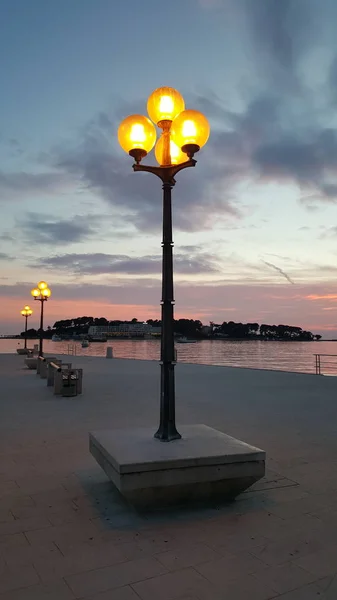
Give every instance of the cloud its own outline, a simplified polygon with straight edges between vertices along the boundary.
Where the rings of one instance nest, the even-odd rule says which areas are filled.
[[[224,58],[224,69],[233,64],[240,76],[236,82],[235,101],[231,100],[231,91],[216,94],[211,90],[191,94],[189,104],[201,109],[211,120],[212,132],[205,150],[199,154],[197,167],[180,173],[173,193],[174,203],[173,215],[175,229],[190,232],[212,229],[216,223],[238,222],[244,215],[245,210],[238,200],[240,186],[256,183],[274,182],[297,185],[300,199],[310,211],[320,202],[337,202],[337,132],[334,124],[337,83],[337,58],[334,45],[334,25],[337,19],[337,3],[333,0],[325,0],[323,7],[315,0],[199,0],[199,6],[217,9],[212,18],[222,19],[226,31],[235,32],[230,59]],[[133,173],[130,159],[117,148],[116,133],[119,121],[128,113],[145,111],[145,99],[130,103],[121,98],[115,98],[114,107],[96,112],[75,137],[43,153],[45,173],[0,173],[0,197],[52,192],[75,182],[115,209],[141,232],[159,231],[162,219],[161,192],[157,179],[146,173]],[[327,81],[317,83],[317,78],[325,68]],[[327,56],[322,65],[322,40]]]
[[[17,200],[21,200],[32,197],[34,195],[42,195],[54,193],[59,193],[65,190],[70,185],[70,177],[64,172],[58,172],[54,170],[47,172],[30,173],[22,171],[20,172],[8,172],[0,171],[0,201]]]
[[[0,260],[5,260],[3,261],[11,260],[12,258],[9,254],[2,252],[0,252]]]
[[[279,273],[283,277],[291,284],[294,285],[294,282],[286,272],[279,267],[272,263],[261,259],[264,264],[269,267],[273,269]]]
[[[43,268],[49,268],[66,271],[74,274],[91,275],[108,274],[155,275],[160,275],[162,258],[157,255],[152,255],[140,257],[131,257],[127,255],[114,255],[101,253],[85,254],[63,254],[41,259],[37,264]],[[191,274],[208,273],[213,274],[218,272],[219,268],[214,257],[206,253],[201,253],[197,255],[190,253],[184,253],[176,254],[174,258],[174,268],[176,273]]]
[[[28,213],[25,218],[19,222],[19,227],[25,238],[28,242],[49,245],[63,245],[72,244],[85,241],[95,237],[99,228],[99,224],[101,217],[93,215],[86,215],[88,216],[79,215],[66,219],[59,219],[56,217],[34,213]]]

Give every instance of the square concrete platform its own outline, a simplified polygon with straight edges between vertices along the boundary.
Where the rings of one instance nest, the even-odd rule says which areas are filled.
[[[183,439],[170,442],[161,442],[153,437],[154,431],[149,428],[141,428],[114,430],[106,430],[90,433],[90,452],[123,496],[133,504],[139,506],[163,506],[203,500],[215,500],[220,501],[231,500],[265,475],[265,452],[207,426],[200,424],[178,427]]]

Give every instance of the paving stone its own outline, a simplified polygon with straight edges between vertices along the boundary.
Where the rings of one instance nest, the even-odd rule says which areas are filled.
[[[285,564],[267,568],[253,575],[253,577],[269,586],[279,594],[285,593],[303,586],[314,582],[318,578],[305,570],[291,563],[285,563]]]
[[[215,560],[220,558],[220,555],[210,548],[203,544],[191,544],[180,547],[177,551],[169,551],[156,554],[156,558],[170,571],[184,568]]]
[[[51,525],[50,521],[45,517],[41,516],[38,516],[25,519],[18,519],[5,523],[0,523],[0,536],[13,534],[21,532],[29,531],[38,529],[42,529],[50,527]]]
[[[331,575],[334,575],[337,571],[337,545],[335,546],[327,546],[318,552],[312,553],[302,557],[295,561],[296,565],[306,570],[310,573],[316,576],[317,579]]]
[[[146,581],[136,583],[131,586],[142,600],[152,600],[156,599],[165,600],[172,600],[187,596],[196,596],[200,600],[204,600],[208,599],[217,600],[224,597],[217,588],[198,573],[192,568],[188,568],[181,570],[172,572],[168,574],[151,578]]]
[[[28,542],[24,545],[18,546],[17,545],[7,546],[4,550],[0,544],[0,554],[4,559],[7,565],[11,566],[30,565],[34,563],[34,561],[40,558],[47,560],[47,557],[57,556],[62,557],[62,555],[60,551],[54,543],[49,542],[36,546],[31,546]]]
[[[325,593],[318,585],[314,584],[310,584],[284,594],[277,596],[275,600],[331,600],[326,597]]]
[[[75,597],[67,585],[64,581],[60,581],[51,585],[35,585],[4,593],[5,594],[0,594],[0,600],[73,600]]]
[[[161,563],[153,558],[145,558],[137,560],[125,562],[120,564],[66,577],[66,581],[76,596],[92,595],[135,582],[140,581],[165,573],[166,570]]]
[[[24,534],[22,533],[16,533],[14,534],[9,534],[0,536],[0,548],[2,552],[5,552],[7,547],[13,547],[26,546],[28,545],[28,541]]]
[[[92,596],[87,600],[139,600],[139,597],[133,590],[130,586],[126,586],[113,590],[108,590],[110,591],[100,593],[94,596]],[[199,600],[197,599],[180,599],[183,600]]]
[[[12,512],[8,509],[0,509],[0,523],[4,523],[9,522],[14,520],[14,516]]]
[[[124,562],[127,560],[119,546],[107,542],[100,545],[91,546],[87,544],[83,544],[76,547],[76,549],[64,556],[59,553],[51,553],[41,556],[35,558],[33,564],[40,577],[43,582],[48,582],[60,579],[72,574],[80,573],[97,569]]]
[[[210,581],[217,585],[221,585],[227,581],[242,576],[258,572],[264,569],[266,565],[260,560],[245,552],[243,552],[235,556],[225,556],[207,563],[195,566],[195,569]]]
[[[28,565],[21,565],[11,566],[5,565],[1,567],[0,578],[0,594],[8,591],[37,584],[40,582],[39,578],[36,571],[32,566]]]
[[[31,545],[40,544],[47,541],[54,541],[61,548],[59,549],[65,548],[72,544],[74,540],[81,541],[85,541],[91,539],[98,533],[96,528],[91,522],[82,524],[70,524],[59,526],[53,526],[46,528],[26,532],[26,537]]]

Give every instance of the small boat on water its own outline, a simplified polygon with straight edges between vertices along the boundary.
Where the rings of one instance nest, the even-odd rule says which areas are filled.
[[[86,340],[82,340],[81,344],[82,348],[86,348],[89,347],[90,344],[88,340],[84,339]]]
[[[180,337],[182,338],[177,338],[176,341],[178,343],[185,343],[183,344],[190,343],[196,343],[197,340],[188,339],[185,337]]]
[[[90,336],[89,339],[90,342],[99,342],[103,343],[107,342],[107,337],[103,335],[99,336]]]
[[[54,334],[51,339],[51,340],[55,342],[62,341],[62,338],[56,334]]]

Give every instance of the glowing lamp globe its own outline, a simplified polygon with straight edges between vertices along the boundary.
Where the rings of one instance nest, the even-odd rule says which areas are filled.
[[[155,124],[160,125],[161,122],[166,121],[171,121],[185,109],[185,103],[183,97],[176,89],[169,87],[160,87],[152,92],[148,99],[147,106],[147,110],[150,118]]]
[[[36,288],[35,287],[32,291],[31,289],[31,295],[35,298],[39,297],[40,295],[40,290]]]
[[[171,164],[176,165],[182,163],[186,161],[186,155],[171,139],[170,144],[170,150]],[[165,164],[164,153],[164,139],[162,135],[158,140],[155,147],[155,156],[158,163],[162,166]]]
[[[118,129],[118,141],[123,150],[133,157],[138,162],[147,155],[147,153],[151,151],[156,141],[156,131],[152,122],[146,117],[142,115],[131,115],[122,121]]]
[[[37,286],[39,290],[42,290],[47,288],[48,286],[46,282],[44,281],[40,281]]]
[[[25,310],[21,310],[21,314],[22,316],[26,316],[26,311]]]
[[[210,131],[210,126],[208,121],[204,115],[200,112],[195,110],[185,110],[178,115],[173,122],[171,128],[171,138],[179,148],[191,158],[195,152],[199,151],[201,147],[205,145],[209,137]]]
[[[24,305],[24,310],[27,311],[31,310],[30,309],[30,308],[27,304],[25,307]]]
[[[42,297],[47,298],[49,298],[51,295],[51,291],[48,287],[46,288],[42,290],[41,289],[41,293]]]

